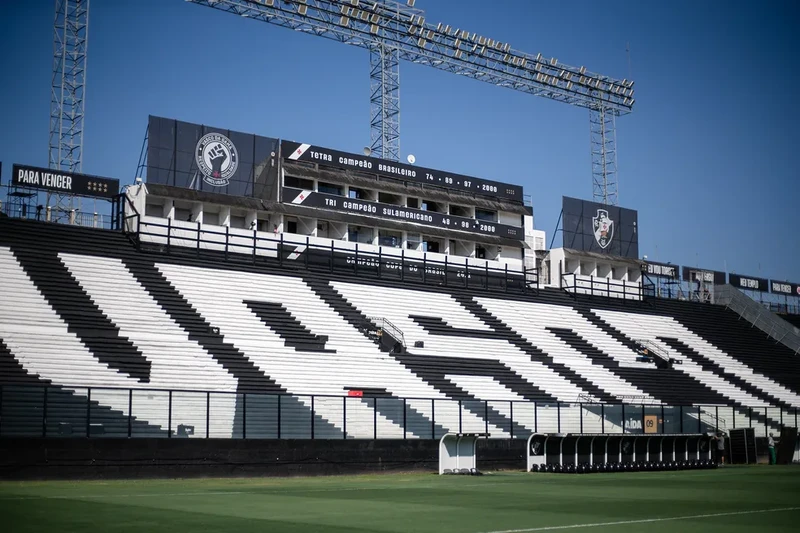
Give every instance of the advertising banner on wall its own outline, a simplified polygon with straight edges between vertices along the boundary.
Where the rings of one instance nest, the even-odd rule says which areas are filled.
[[[634,210],[613,206],[567,197],[563,197],[562,212],[563,247],[635,259],[639,259],[638,238],[638,212]]]
[[[646,265],[646,274],[653,277],[675,279],[679,279],[680,275],[680,266],[667,263],[662,263],[647,260],[644,264]]]
[[[261,136],[158,117],[149,116],[147,150],[147,182],[217,193],[250,197],[266,200],[277,200],[279,140]]]
[[[382,175],[409,182],[433,185],[473,193],[479,195],[518,201],[523,201],[522,187],[484,179],[466,176],[367,156],[352,154],[308,144],[282,140],[281,149],[283,157],[290,161],[306,161],[321,165]]]
[[[728,277],[729,283],[736,288],[743,290],[748,290],[762,292],[769,292],[769,281],[766,279],[749,276],[745,276],[732,273]]]
[[[119,194],[119,180],[110,178],[94,176],[25,165],[14,164],[12,168],[11,187],[24,187],[54,192],[69,195],[104,198],[110,199]]]
[[[790,296],[800,296],[800,284],[796,283],[792,283],[784,281],[770,280],[771,293],[776,294]]]
[[[356,199],[330,194],[292,188],[284,187],[282,195],[284,202],[303,206],[359,215],[364,215],[403,222],[408,222],[428,226],[469,232],[486,235],[492,235],[519,240],[524,240],[524,228],[430,211]]]
[[[726,276],[725,272],[703,269],[695,267],[684,266],[682,279],[685,281],[692,282],[699,279],[704,283],[710,283],[716,285],[724,285],[726,282]]]

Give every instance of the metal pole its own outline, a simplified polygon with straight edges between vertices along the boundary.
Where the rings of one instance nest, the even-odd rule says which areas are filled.
[[[560,406],[560,402],[557,402],[557,432],[561,434],[561,419]]]
[[[514,402],[513,401],[509,401],[510,407],[510,438],[513,439],[514,437],[514,429],[513,425],[514,423],[513,406]]]
[[[484,400],[485,408],[485,433],[489,434],[488,427],[488,400]]]
[[[403,439],[405,440],[407,437],[407,408],[406,399],[404,398],[402,399],[403,403]]]
[[[431,415],[432,413],[431,420],[431,438],[435,440],[435,400],[431,398]]]
[[[343,400],[343,439],[346,440],[347,438],[347,407],[346,409],[347,402],[347,398],[346,396],[342,398]]]
[[[311,399],[311,439],[313,440],[315,437],[315,409],[314,404],[315,402],[315,398],[312,394]]]
[[[605,404],[601,404],[601,433],[605,433]]]
[[[48,396],[48,387],[44,387],[43,398],[42,424],[42,436],[44,439],[47,435],[47,418]]]
[[[242,412],[242,438],[246,441],[246,432],[247,412],[246,414],[247,408],[247,403],[246,401],[247,397],[247,393],[245,392],[243,393]]]
[[[281,401],[282,395],[279,394],[277,397],[277,438],[280,439],[281,437]]]
[[[86,437],[89,438],[90,436],[91,412],[91,388],[87,388],[87,406],[86,429]]]
[[[206,392],[206,439],[208,439],[210,435],[210,392]]]
[[[172,414],[172,391],[171,389],[168,393],[168,438],[171,438],[172,434],[171,428]]]
[[[377,441],[377,397],[373,397],[373,439]]]
[[[128,438],[132,438],[132,407],[133,393],[133,389],[129,389],[128,408],[128,435],[127,433]]]
[[[459,422],[458,420],[459,428],[459,433],[463,432],[462,431],[462,401],[460,400],[458,401],[459,411]]]

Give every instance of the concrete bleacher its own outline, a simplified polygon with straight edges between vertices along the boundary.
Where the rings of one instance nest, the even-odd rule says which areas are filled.
[[[161,436],[193,428],[187,436],[230,438],[436,438],[449,431],[489,432],[493,438],[524,437],[536,431],[621,431],[629,419],[648,413],[672,413],[672,406],[688,406],[678,424],[694,431],[751,424],[766,430],[794,424],[800,401],[800,364],[790,351],[759,330],[744,326],[732,310],[707,304],[672,301],[643,302],[572,296],[558,289],[544,289],[534,296],[403,283],[279,268],[260,262],[248,264],[138,251],[124,234],[6,219],[0,222],[0,270],[5,290],[0,312],[1,437],[18,434],[127,436],[131,434]],[[647,340],[677,362],[667,369],[637,359],[636,345]],[[406,349],[388,350],[374,334],[384,319],[402,331]]]

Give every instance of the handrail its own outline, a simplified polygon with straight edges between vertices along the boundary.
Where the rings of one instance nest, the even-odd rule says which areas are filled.
[[[385,331],[396,340],[400,342],[403,347],[406,347],[403,331],[401,330],[385,317],[368,317],[368,320],[375,324],[380,329]]]
[[[420,281],[424,284],[444,286],[520,292],[538,292],[538,271],[534,268],[509,269],[508,265],[494,266],[487,261],[477,264],[475,258],[445,256],[443,261],[429,257],[428,252],[421,252],[421,257],[409,254],[403,249],[387,250],[379,245],[376,251],[365,250],[354,243],[326,239],[324,244],[317,238],[282,233],[275,235],[255,230],[233,229],[226,226],[204,226],[200,223],[182,223],[167,219],[165,224],[133,214],[125,219],[127,223],[133,215],[137,218],[136,228],[126,227],[127,232],[138,234],[138,245],[140,250],[172,253],[179,249],[198,255],[217,252],[224,254],[225,260],[238,260],[277,262],[280,266],[295,265],[308,269],[324,269],[331,272],[346,271],[357,275],[366,274],[403,281]]]
[[[574,297],[579,294],[620,298],[626,301],[644,301],[649,294],[654,294],[654,285],[631,282],[604,277],[586,276],[570,273],[560,273],[560,288]]]

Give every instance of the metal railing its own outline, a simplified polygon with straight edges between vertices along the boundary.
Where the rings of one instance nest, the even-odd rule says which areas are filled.
[[[800,337],[793,326],[773,313],[767,308],[753,300],[731,285],[727,284],[716,288],[716,303],[723,305],[737,313],[740,317],[767,334],[778,343],[782,343],[797,354],[800,353]]]
[[[25,205],[4,203],[2,206],[2,212],[11,218],[30,220],[71,225],[76,226],[103,229],[115,229],[111,215],[94,212],[87,212],[75,210],[62,211],[46,206],[41,205],[29,207]]]
[[[592,296],[599,296],[627,300],[642,301],[655,295],[655,286],[649,283],[635,283],[603,277],[588,276],[565,273],[560,276],[560,288],[574,296],[580,294]]]
[[[495,400],[452,400],[359,395],[360,391],[344,396],[245,393],[180,390],[2,385],[0,389],[0,437],[61,437],[299,439],[437,439],[447,432],[489,432],[493,438],[526,438],[532,433],[703,433],[751,426],[760,435],[786,427],[798,427],[798,409],[760,408],[741,408],[726,406],[669,406],[657,404],[607,404],[594,402],[554,403]]]
[[[375,325],[378,329],[386,332],[404,347],[406,347],[406,345],[403,332],[389,320],[384,317],[368,317],[368,320]]]
[[[365,250],[356,243],[289,234],[277,234],[219,226],[204,225],[200,223],[176,222],[170,219],[159,222],[144,219],[139,213],[125,217],[123,225],[141,251],[151,251],[168,254],[188,254],[234,262],[263,263],[333,272],[347,272],[355,275],[449,287],[460,287],[509,292],[536,293],[540,285],[536,269],[491,266],[487,260],[480,265],[471,264],[468,258],[460,257],[455,261],[445,256],[444,260],[433,259],[427,253],[407,254],[405,249],[386,250],[377,246],[377,251]]]

